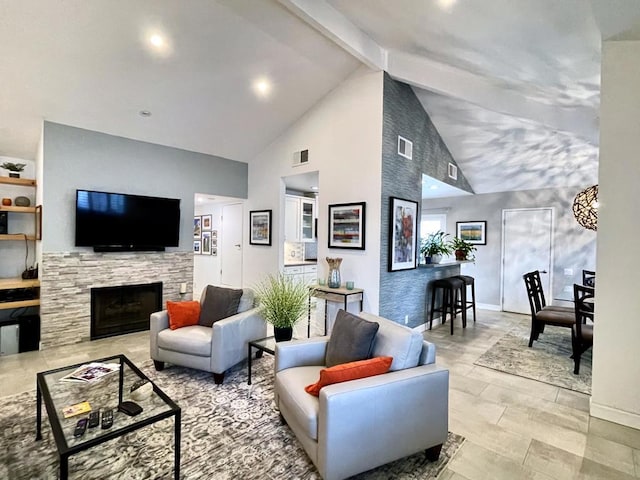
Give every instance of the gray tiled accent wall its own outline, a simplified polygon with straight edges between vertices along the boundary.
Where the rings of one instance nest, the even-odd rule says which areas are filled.
[[[90,317],[91,311],[90,294],[91,288],[150,283],[161,281],[163,285],[163,306],[167,300],[191,300],[193,272],[193,256],[191,252],[113,253],[77,252],[43,252],[41,276],[41,304],[40,308],[42,349],[89,340],[90,334]],[[180,296],[179,289],[182,282],[187,282],[187,294]]]
[[[413,327],[426,323],[426,312],[425,308],[427,281],[434,276],[441,276],[446,270],[437,269],[435,273],[427,269],[418,269],[388,272],[390,201],[391,196],[397,197],[421,203],[422,189],[421,179],[423,173],[467,191],[473,192],[462,171],[458,168],[458,180],[454,181],[448,178],[447,170],[449,162],[456,163],[415,94],[409,85],[394,80],[385,73],[384,86],[383,115],[381,235],[380,290],[380,315],[400,323],[404,324],[405,316],[409,316],[408,326]],[[408,160],[397,153],[398,134],[413,142],[413,160]]]

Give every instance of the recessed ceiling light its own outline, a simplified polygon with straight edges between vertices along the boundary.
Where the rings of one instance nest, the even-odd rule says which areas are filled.
[[[165,40],[161,35],[157,34],[154,34],[149,37],[149,41],[151,45],[157,48],[161,48],[165,46]]]
[[[437,3],[442,10],[449,10],[456,4],[457,0],[437,0]]]
[[[435,184],[433,184],[429,186],[429,189],[434,190],[439,188],[439,186]]]
[[[311,186],[311,188],[310,186],[311,190],[316,191],[318,190],[318,187],[316,186]]]
[[[139,110],[139,115],[143,117],[149,117],[153,114],[150,111],[146,110],[141,110],[140,112]]]
[[[256,80],[253,84],[253,89],[256,94],[260,97],[264,98],[268,96],[271,91],[271,83],[266,78],[261,78]]]

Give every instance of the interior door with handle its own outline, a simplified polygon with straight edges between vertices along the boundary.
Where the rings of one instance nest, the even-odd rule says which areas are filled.
[[[533,209],[523,209],[503,210],[502,274],[502,311],[529,314],[530,309],[525,286],[522,275],[531,271],[540,270],[542,285],[547,303],[551,303],[552,288],[551,274],[552,270],[553,208],[535,208]]]
[[[242,227],[243,207],[242,203],[223,205],[222,210],[220,260],[221,275],[220,277],[222,285],[238,288],[242,287]]]

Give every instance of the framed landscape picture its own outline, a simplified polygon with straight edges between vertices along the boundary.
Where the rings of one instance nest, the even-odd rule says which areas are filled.
[[[211,253],[211,232],[202,232],[201,249],[201,254],[206,255],[210,255]]]
[[[456,222],[456,236],[461,239],[471,244],[478,245],[486,245],[486,221],[468,221],[464,222]]]
[[[329,205],[329,231],[328,248],[340,248],[365,250],[365,226],[366,202],[359,203],[339,204]]]
[[[390,197],[390,217],[389,254],[388,271],[395,271],[411,269],[416,269],[418,255],[417,248],[417,231],[418,203],[413,201],[395,197]]]
[[[259,211],[250,211],[250,245],[260,245],[271,246],[271,222],[272,210],[263,210]]]
[[[199,240],[194,240],[194,244],[193,251],[194,254],[201,254],[201,241]]]
[[[200,216],[194,216],[194,240],[200,239],[201,238],[202,228],[202,217]]]

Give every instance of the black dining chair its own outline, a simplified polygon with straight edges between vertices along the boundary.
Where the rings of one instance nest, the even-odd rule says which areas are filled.
[[[531,313],[531,330],[529,342],[529,347],[532,347],[534,341],[538,339],[539,335],[544,332],[545,325],[550,325],[571,328],[575,322],[575,313],[573,308],[565,307],[547,306],[546,304],[539,271],[536,270],[523,275],[528,297]]]
[[[595,271],[585,270],[583,268],[582,273],[582,285],[595,288],[595,281],[596,273]]]
[[[578,375],[580,366],[581,356],[585,351],[593,345],[593,324],[587,324],[588,320],[594,321],[594,303],[591,301],[594,297],[594,288],[582,285],[574,284],[574,300],[575,322],[572,328],[572,345],[574,365],[574,374]]]

